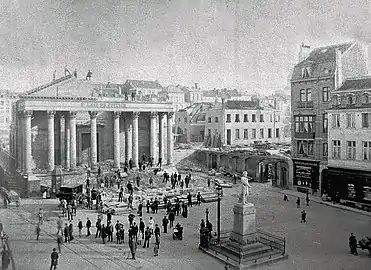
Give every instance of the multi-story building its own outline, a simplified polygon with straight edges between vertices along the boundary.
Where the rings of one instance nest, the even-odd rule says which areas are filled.
[[[1,147],[8,146],[9,140],[10,131],[10,127],[12,119],[12,106],[14,102],[15,102],[17,98],[17,94],[11,92],[7,90],[0,90],[0,137],[1,143]]]
[[[293,180],[293,184],[296,189],[307,193],[310,189],[313,193],[321,194],[321,183],[323,178],[326,178],[327,170],[328,146],[328,120],[327,109],[329,108],[330,94],[338,87],[342,84],[344,78],[360,76],[367,74],[367,67],[364,52],[361,46],[357,43],[352,42],[313,49],[309,54],[309,46],[302,45],[299,54],[299,62],[294,68],[291,80],[292,136],[292,152],[294,168]]]
[[[160,85],[158,81],[156,81],[134,80],[126,80],[125,84],[122,87],[122,92],[121,94],[125,95],[126,99],[139,99],[144,100],[146,99],[151,100],[156,99],[158,95],[163,89],[164,88]]]
[[[339,89],[331,93],[331,107],[328,111],[329,126],[328,129],[328,141],[329,145],[328,154],[328,178],[324,181],[323,186],[324,192],[328,194],[333,198],[349,200],[353,201],[371,203],[371,77],[361,77],[357,78],[347,79]]]
[[[195,104],[193,103],[198,103],[202,102],[202,92],[197,83],[195,83],[195,86],[190,88],[185,91],[185,102],[189,104],[190,105]]]
[[[182,143],[197,142],[202,142],[204,141],[206,117],[206,112],[211,109],[215,105],[212,103],[194,103],[194,104],[176,112],[175,111],[174,124],[176,136],[176,142]]]
[[[185,101],[185,92],[182,88],[181,86],[169,85],[171,86],[168,86],[162,91],[158,94],[159,98],[172,103],[176,111],[177,111],[186,107],[188,105]]]
[[[255,143],[266,142],[276,143],[281,141],[282,137],[282,132],[283,126],[280,113],[272,106],[261,107],[258,100],[250,101],[230,100],[224,101],[223,99],[222,103],[218,103],[215,107],[207,111],[206,117],[205,136],[208,141],[208,145],[216,147],[223,146],[250,145]]]

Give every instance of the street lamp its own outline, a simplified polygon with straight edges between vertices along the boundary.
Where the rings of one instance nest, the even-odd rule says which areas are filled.
[[[219,245],[220,243],[220,218],[221,202],[222,192],[222,188],[219,184],[216,188],[218,196],[217,213],[217,226],[218,240]]]
[[[208,207],[205,212],[206,214],[206,224],[208,222],[209,212]]]

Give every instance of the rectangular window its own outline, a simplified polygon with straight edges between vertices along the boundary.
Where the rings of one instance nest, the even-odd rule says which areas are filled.
[[[236,139],[240,139],[240,132],[239,131],[241,130],[237,129],[235,131],[235,137]]]
[[[300,92],[300,100],[301,102],[305,102],[306,100],[306,90],[305,89],[301,89]]]
[[[350,160],[355,160],[356,158],[356,142],[354,141],[347,141],[347,159]]]
[[[303,102],[307,102],[312,101],[311,93],[312,95],[311,89],[301,89],[300,92],[300,101]]]
[[[208,123],[211,123],[212,122],[211,117],[208,117]]]
[[[215,123],[218,123],[218,117],[215,117]]]
[[[312,116],[296,116],[294,117],[295,123],[295,132],[298,133],[311,133],[315,132],[314,128],[315,126],[315,118]]]
[[[248,129],[244,129],[244,139],[248,139]]]
[[[260,138],[264,138],[264,130],[262,127],[260,130]]]
[[[260,114],[260,122],[264,122],[264,115],[262,114]]]
[[[229,123],[231,122],[231,114],[227,114],[226,122]]]
[[[369,119],[370,121],[369,113],[362,113],[362,128],[369,128]]]
[[[240,116],[241,115],[237,114],[235,116],[235,122],[240,122]]]
[[[252,129],[252,139],[256,139],[256,129]]]
[[[256,122],[256,115],[254,114],[252,114],[252,122]]]
[[[328,131],[328,115],[329,114],[325,113],[323,115],[323,133],[327,133]]]
[[[333,159],[340,159],[341,157],[341,145],[340,140],[333,140],[333,156],[332,154]]]
[[[244,122],[248,122],[248,114],[244,114]]]
[[[297,143],[297,153],[301,155],[313,155],[314,151],[314,141],[300,140],[298,140]]]
[[[322,155],[325,157],[329,156],[328,155],[328,143],[323,143]]]
[[[363,160],[371,160],[371,141],[364,141],[363,144]]]
[[[335,128],[340,128],[340,114],[333,114],[332,117],[332,127]]]
[[[306,92],[306,101],[308,102],[312,101],[311,94],[312,94],[311,89],[307,89]]]
[[[329,87],[323,87],[322,92],[322,98],[323,102],[328,102],[329,100]]]
[[[355,114],[353,113],[346,113],[346,127],[349,128],[354,128],[355,126]]]
[[[268,138],[272,138],[272,129],[270,128],[268,128]]]
[[[276,136],[274,137],[279,138],[280,136],[280,132],[279,128],[276,128]]]

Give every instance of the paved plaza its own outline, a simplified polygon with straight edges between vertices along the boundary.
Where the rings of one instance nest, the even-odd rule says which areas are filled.
[[[270,183],[252,183],[252,194],[249,200],[256,205],[257,213],[257,226],[261,229],[287,238],[287,247],[288,259],[269,266],[263,266],[259,269],[337,269],[370,269],[371,259],[367,251],[359,251],[359,256],[354,256],[349,253],[348,238],[350,232],[354,232],[358,239],[365,236],[370,236],[371,217],[311,202],[309,207],[304,205],[304,200],[300,209],[296,208],[295,197],[289,197],[289,202],[284,202],[280,190],[272,187]],[[103,245],[101,239],[87,238],[85,228],[83,237],[79,239],[77,235],[77,224],[80,217],[85,225],[86,217],[91,218],[93,225],[92,233],[96,233],[94,227],[97,216],[96,210],[77,210],[77,216],[73,219],[75,240],[69,244],[63,244],[59,269],[216,269],[224,269],[223,263],[201,252],[198,248],[200,219],[205,217],[205,211],[208,207],[210,211],[209,217],[216,231],[216,203],[210,203],[199,206],[189,207],[189,215],[186,219],[180,216],[176,217],[175,222],[180,222],[184,228],[184,241],[173,240],[170,233],[161,235],[161,242],[159,256],[153,257],[153,237],[149,249],[145,249],[138,245],[136,261],[130,260],[129,249],[126,237],[124,244],[120,245],[113,243]],[[10,239],[10,243],[18,269],[49,269],[51,248],[56,247],[56,220],[59,213],[57,206],[57,200],[38,200],[28,199],[23,201],[20,208],[0,209],[1,221]],[[240,192],[240,185],[234,185],[232,189],[224,189],[224,197],[222,201],[222,230],[231,229],[233,224],[233,206],[238,199],[236,195]],[[42,225],[42,231],[40,239],[36,240],[35,232],[36,214],[40,206],[44,209],[47,221]],[[165,214],[165,210],[159,210],[159,214],[147,214],[144,207],[143,220],[147,223],[151,215],[161,227],[161,220]],[[128,222],[127,215],[119,215],[112,218],[114,224],[118,219],[128,229]],[[194,181],[203,181],[206,186],[206,175],[202,173],[192,173]],[[308,222],[304,224],[300,223],[300,213],[302,209],[306,209]],[[140,219],[136,217],[137,224]]]

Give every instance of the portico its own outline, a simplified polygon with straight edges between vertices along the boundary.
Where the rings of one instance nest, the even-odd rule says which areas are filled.
[[[35,170],[46,170],[50,172],[58,165],[64,169],[74,171],[78,165],[88,165],[92,170],[96,170],[99,161],[113,159],[113,169],[119,169],[121,162],[132,160],[135,167],[138,165],[139,159],[142,155],[153,158],[156,164],[160,156],[164,165],[165,155],[167,164],[172,164],[173,140],[172,136],[173,110],[172,103],[129,101],[119,97],[110,98],[61,96],[43,96],[43,90],[23,95],[17,103],[16,133],[18,145],[13,145],[13,151],[16,156],[18,169],[25,174],[29,174]],[[167,117],[167,133],[164,132],[164,117]],[[92,87],[92,83],[84,82]],[[166,143],[167,150],[163,149]]]

